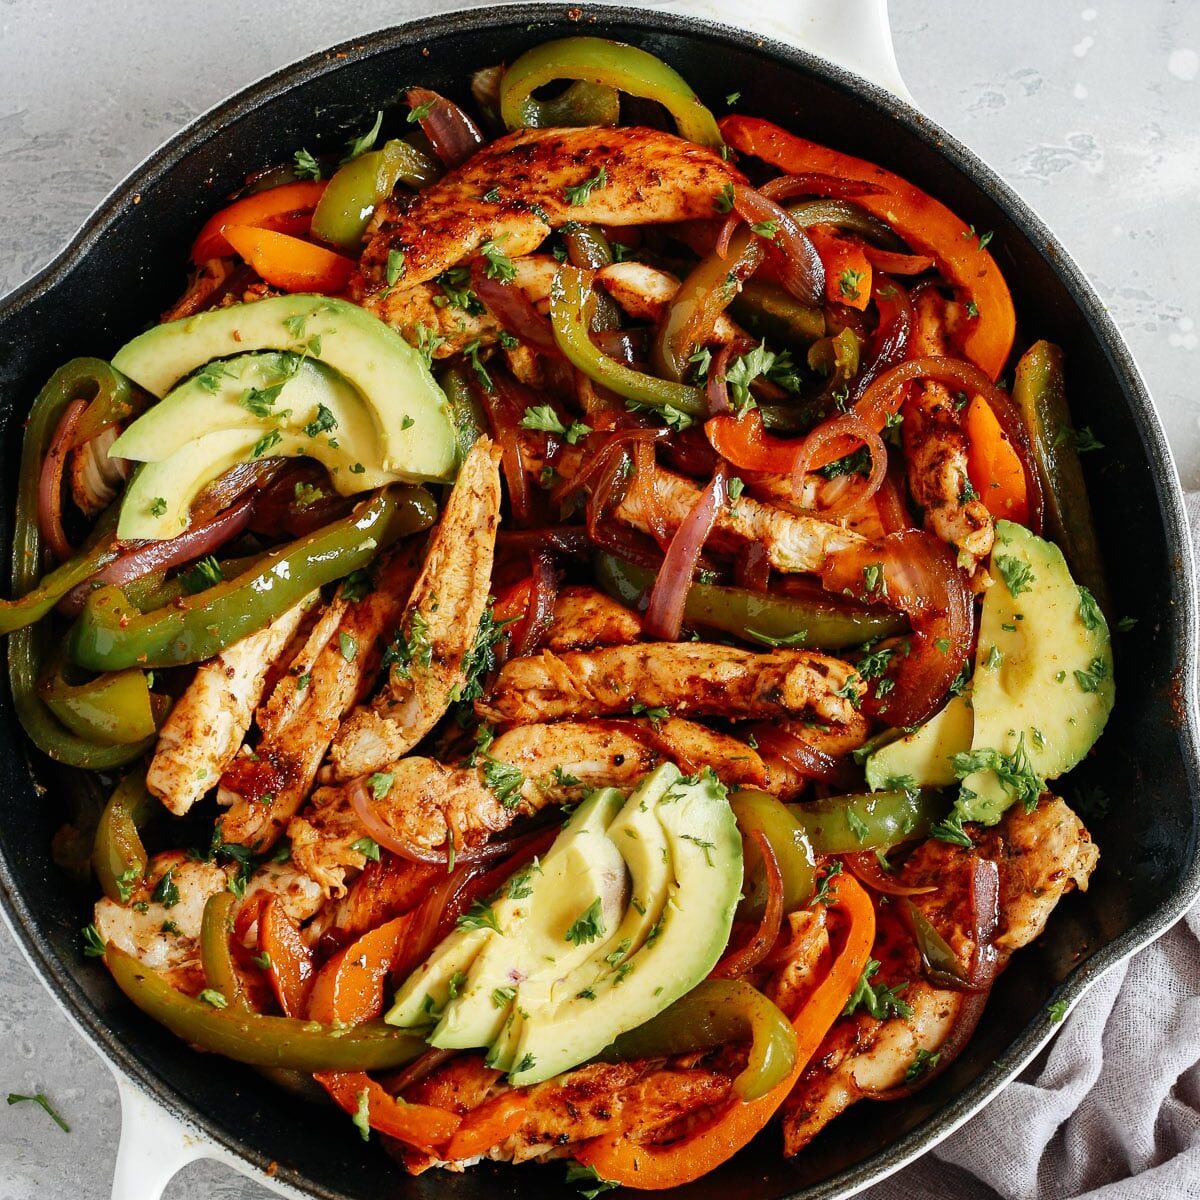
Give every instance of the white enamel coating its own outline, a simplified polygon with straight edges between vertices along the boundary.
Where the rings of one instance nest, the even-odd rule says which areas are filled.
[[[750,0],[731,13],[729,3],[709,0],[661,0],[652,7],[742,27],[826,59],[879,86],[908,103],[915,103],[902,79],[895,56],[885,0]],[[223,1150],[167,1113],[114,1067],[121,1101],[122,1126],[111,1200],[160,1200],[169,1181],[188,1163],[204,1158],[216,1159],[240,1171],[280,1195],[297,1195]]]

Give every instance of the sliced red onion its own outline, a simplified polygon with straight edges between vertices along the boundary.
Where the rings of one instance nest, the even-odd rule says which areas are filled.
[[[720,462],[711,480],[676,530],[652,590],[643,625],[644,633],[670,642],[677,640],[680,632],[686,601],[703,547],[711,533],[721,508],[726,504],[728,496],[725,463]]]
[[[491,389],[484,387],[478,379],[472,379],[472,384],[487,413],[492,434],[501,450],[501,465],[504,474],[514,521],[519,526],[528,525],[533,514],[533,499],[525,463],[519,422],[524,411],[524,405],[517,411],[512,399],[513,391],[507,385],[511,382],[499,368],[492,367],[490,373],[493,384]]]
[[[437,93],[422,87],[408,88],[405,98],[412,111],[420,113],[418,120],[435,153],[444,164],[452,168],[459,166],[473,155],[484,143],[484,138],[476,125],[459,106]]]
[[[776,202],[800,196],[819,196],[833,198],[848,198],[881,193],[883,188],[870,182],[851,180],[819,173],[805,173],[794,175],[783,175],[775,178],[762,185],[758,190],[765,196]]]
[[[751,835],[759,849],[766,874],[767,890],[764,910],[757,930],[746,944],[727,954],[710,973],[710,977],[733,979],[744,977],[765,959],[778,939],[783,916],[784,897],[782,873],[770,842],[762,830],[754,829]]]
[[[706,384],[706,394],[710,416],[731,412],[732,406],[728,390],[727,375],[728,366],[733,353],[733,345],[727,344],[720,348],[710,363]]]
[[[471,265],[472,286],[481,301],[507,332],[534,348],[540,353],[561,358],[561,353],[555,341],[549,319],[540,313],[523,290],[514,283],[489,277],[483,260],[477,259]]]
[[[551,626],[558,592],[558,582],[551,554],[544,547],[531,555],[532,585],[528,608],[512,651],[514,658],[531,654],[536,650]]]
[[[60,563],[72,555],[73,549],[66,537],[62,522],[62,484],[66,458],[76,426],[90,403],[82,398],[70,402],[65,408],[55,429],[41,465],[38,483],[36,518],[39,532],[53,555]]]
[[[826,285],[824,265],[812,241],[791,215],[777,203],[760,192],[743,185],[734,185],[733,210],[750,225],[770,222],[776,229],[774,237],[767,239],[782,251],[781,283],[790,293],[803,303],[815,307],[822,303]]]
[[[505,550],[531,553],[543,548],[574,557],[587,557],[590,547],[586,529],[581,526],[559,526],[547,528],[519,530],[500,530],[498,534],[498,545]]]
[[[888,468],[887,449],[879,434],[853,411],[835,416],[819,425],[805,438],[797,457],[792,479],[793,492],[797,497],[803,494],[807,474],[813,461],[821,462],[828,457],[827,448],[832,444],[840,445],[848,439],[854,439],[868,448],[871,460],[871,470],[861,486],[845,488],[833,503],[820,511],[819,515],[828,519],[845,515],[856,510],[874,496],[884,481]]]
[[[405,1091],[431,1074],[447,1062],[463,1053],[460,1049],[431,1048],[400,1071],[378,1076],[381,1085],[391,1096],[400,1096]]]
[[[902,885],[889,876],[882,867],[873,850],[841,855],[842,861],[855,877],[875,891],[883,894],[903,897],[931,893],[938,889],[934,886],[925,886],[913,887]]]
[[[559,483],[550,494],[550,502],[553,507],[560,506],[585,487],[607,467],[618,450],[628,444],[644,440],[653,442],[665,438],[671,433],[667,427],[626,426],[606,433],[602,439],[598,432],[587,439],[588,461],[579,473]],[[591,449],[594,440],[597,444],[594,454]]]
[[[871,357],[860,371],[850,395],[851,405],[856,405],[871,384],[879,375],[903,361],[907,354],[915,322],[913,306],[904,288],[882,272],[875,272],[872,282],[872,294],[881,315],[881,325],[874,338]],[[891,316],[886,319],[884,314],[891,312]]]
[[[904,499],[905,491],[905,483],[902,464],[898,460],[889,465],[887,475],[875,497],[876,505],[885,533],[894,533],[914,527]]]
[[[782,726],[768,722],[756,722],[747,727],[744,732],[752,735],[758,744],[760,756],[765,759],[776,758],[803,778],[830,781],[835,779],[842,768],[838,761]]]

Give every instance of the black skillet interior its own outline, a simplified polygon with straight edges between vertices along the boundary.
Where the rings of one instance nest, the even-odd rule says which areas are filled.
[[[991,246],[1016,295],[1020,347],[1042,335],[1065,346],[1076,423],[1089,425],[1108,449],[1085,458],[1110,570],[1117,614],[1139,618],[1135,630],[1117,640],[1118,708],[1094,757],[1067,782],[1104,852],[1090,892],[1061,904],[1044,939],[1016,958],[998,986],[972,1048],[928,1090],[887,1110],[859,1104],[795,1162],[780,1159],[776,1133],[686,1195],[829,1197],[885,1174],[960,1120],[1033,1054],[1048,1032],[1046,1005],[1054,995],[1074,996],[1086,979],[1164,929],[1200,888],[1196,853],[1197,805],[1191,714],[1195,649],[1188,550],[1173,468],[1134,366],[1098,302],[1034,216],[985,169],[935,127],[873,88],[801,53],[678,17],[630,10],[510,7],[443,16],[362,39],[285,70],[208,115],[144,165],[95,216],[68,255],[0,310],[0,385],[2,389],[5,531],[24,415],[39,386],[57,365],[74,355],[109,355],[181,291],[188,246],[197,228],[250,169],[289,158],[295,148],[335,149],[385,109],[385,131],[403,129],[398,103],[406,85],[422,83],[469,103],[469,73],[552,37],[585,31],[634,42],[676,65],[718,114],[728,93],[741,91],[739,108],[897,170],[947,203],[965,221],[996,234]],[[7,694],[3,695],[0,776],[0,872],[9,914],[48,983],[104,1049],[165,1105],[259,1168],[278,1163],[277,1179],[319,1197],[530,1197],[564,1194],[561,1167],[473,1170],[460,1177],[431,1174],[411,1181],[375,1147],[365,1148],[350,1123],[277,1092],[246,1069],[193,1053],[122,1001],[101,967],[80,957],[78,931],[88,918],[89,896],[72,888],[49,861],[49,840],[63,818],[61,793],[40,761],[31,768],[49,791],[38,793]]]

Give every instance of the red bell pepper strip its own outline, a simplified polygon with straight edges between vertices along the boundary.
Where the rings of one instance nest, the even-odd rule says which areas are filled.
[[[335,955],[324,965],[314,982],[309,996],[308,1015],[311,1020],[356,1025],[380,1015],[384,1001],[384,987],[388,971],[402,949],[411,918],[408,913],[368,932]],[[313,1076],[345,1112],[355,1115],[360,1112],[365,1093],[368,1124],[375,1130],[425,1150],[448,1140],[461,1124],[458,1116],[432,1106],[397,1101],[364,1072],[319,1072]]]
[[[311,220],[311,214],[327,185],[321,181],[289,183],[241,198],[217,212],[203,226],[192,247],[191,260],[198,264],[212,258],[230,255],[235,252],[223,232],[225,225],[249,226],[292,234],[306,232]]]
[[[869,896],[851,876],[841,875],[831,878],[827,905],[840,911],[847,923],[843,944],[828,973],[792,1020],[797,1036],[796,1062],[789,1076],[757,1100],[730,1103],[708,1126],[678,1141],[663,1145],[639,1145],[623,1137],[601,1137],[580,1145],[575,1154],[578,1161],[593,1168],[602,1179],[639,1189],[656,1190],[684,1185],[713,1170],[749,1142],[762,1129],[786,1099],[850,997],[869,958],[875,935],[875,913]]]
[[[269,284],[288,292],[316,292],[324,294],[335,294],[343,291],[355,266],[353,260],[290,235],[247,225],[226,225],[222,230],[223,235],[237,253]]]
[[[979,314],[967,322],[962,344],[965,354],[995,381],[1009,356],[1015,332],[1015,315],[1011,296],[998,266],[967,225],[942,204],[907,181],[877,165],[800,138],[761,118],[730,114],[719,122],[726,143],[740,152],[757,157],[788,174],[818,173],[868,183],[880,189],[854,197],[857,204],[886,222],[919,253],[932,256],[963,302],[973,301]]]

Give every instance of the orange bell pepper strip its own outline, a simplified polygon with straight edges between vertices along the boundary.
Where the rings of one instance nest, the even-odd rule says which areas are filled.
[[[518,1131],[524,1122],[530,1103],[529,1094],[520,1090],[505,1093],[486,1103],[466,1116],[456,1132],[438,1153],[444,1160],[450,1162],[476,1157],[485,1153]]]
[[[353,260],[287,234],[245,225],[226,225],[221,232],[233,248],[268,284],[288,292],[312,292],[334,294],[343,291],[355,267]]]
[[[244,197],[225,207],[208,219],[194,242],[191,252],[191,260],[198,264],[212,258],[230,255],[235,251],[222,232],[227,225],[247,226],[289,233],[305,232],[311,221],[311,214],[327,185],[324,181],[306,181],[285,184]]]
[[[763,1128],[786,1099],[841,1012],[859,980],[869,958],[875,936],[875,914],[870,897],[852,876],[843,874],[830,878],[827,905],[839,909],[847,922],[843,945],[828,973],[792,1020],[797,1036],[796,1062],[789,1076],[757,1100],[731,1103],[710,1125],[678,1141],[662,1145],[638,1145],[621,1136],[597,1138],[581,1145],[574,1154],[578,1161],[593,1168],[602,1179],[638,1189],[659,1190],[689,1183],[719,1166],[750,1141]]]
[[[401,951],[411,918],[408,913],[368,932],[336,954],[322,968],[314,982],[308,1000],[308,1018],[329,1024],[340,1022],[351,1026],[376,1017],[382,1012],[387,972]],[[427,1150],[451,1138],[461,1123],[459,1116],[431,1106],[398,1102],[364,1072],[318,1072],[313,1077],[345,1112],[355,1116],[360,1110],[365,1092],[368,1123],[374,1130]]]
[[[904,276],[919,274],[935,266],[935,260],[930,255],[913,255],[884,250],[865,244],[863,249],[867,259],[875,268],[888,274]]]
[[[806,230],[824,264],[827,300],[863,311],[868,307],[872,292],[872,266],[861,242],[843,236],[833,227],[815,224]]]
[[[969,479],[986,508],[996,518],[1028,525],[1030,513],[1025,476],[1021,461],[1002,429],[990,406],[983,397],[976,395],[968,405],[965,416],[965,430],[968,438],[967,465]]]
[[[287,916],[279,899],[273,896],[261,907],[258,919],[258,944],[260,952],[265,952],[269,957],[266,974],[281,1008],[287,1017],[301,1018],[306,1010],[314,973],[312,954],[301,938],[298,928]]]
[[[787,475],[791,474],[804,438],[782,439],[766,432],[758,409],[751,409],[736,417],[721,413],[705,422],[705,432],[716,453],[739,469],[775,474]]]
[[[877,165],[801,138],[764,119],[734,114],[718,122],[727,144],[740,152],[756,157],[789,174],[816,173],[873,184],[882,190],[854,197],[857,204],[886,222],[919,253],[931,256],[964,303],[973,300],[979,315],[966,322],[962,346],[964,353],[994,380],[998,378],[1011,351],[1015,330],[1015,314],[1009,289],[993,257],[978,244],[969,227],[945,206],[907,181]]]

